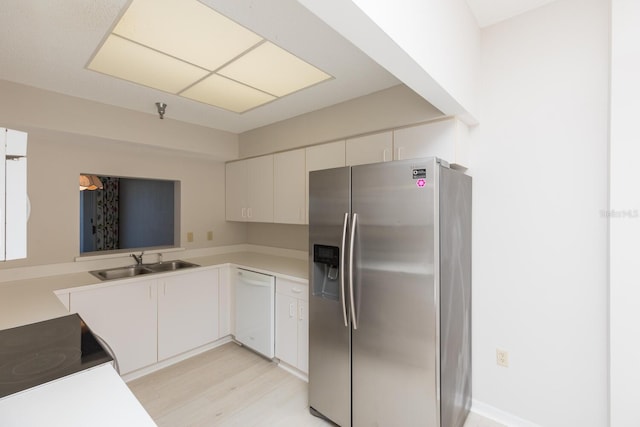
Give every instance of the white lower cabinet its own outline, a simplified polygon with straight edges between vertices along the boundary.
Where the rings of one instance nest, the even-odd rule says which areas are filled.
[[[306,282],[296,282],[286,279],[276,278],[276,307],[275,311],[276,351],[276,357],[282,361],[306,373],[308,372],[308,286]]]
[[[155,280],[142,280],[95,289],[83,290],[71,292],[70,297],[70,311],[79,313],[83,320],[88,324],[92,331],[106,341],[116,355],[121,375],[157,363],[157,289]]]
[[[219,286],[218,269],[206,269],[173,276],[158,280],[158,360],[164,360],[219,339],[219,321],[218,316]]]
[[[225,311],[229,316],[230,304],[228,297],[224,297],[224,306],[220,306],[219,268],[204,268],[165,276],[159,275],[152,279],[129,280],[121,284],[112,283],[104,287],[88,289],[73,289],[69,295],[69,310],[80,314],[95,334],[99,335],[111,348],[117,358],[121,376],[212,342],[229,333],[221,333],[219,312]],[[227,319],[225,328],[229,328]]]
[[[231,308],[233,303],[232,294],[230,272],[230,267],[227,265],[219,268],[219,278],[218,323],[219,327],[218,332],[219,337],[224,337],[230,335],[232,332],[232,312]]]

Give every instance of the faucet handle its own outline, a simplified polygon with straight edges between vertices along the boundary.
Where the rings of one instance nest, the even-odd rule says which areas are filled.
[[[144,250],[140,253],[140,255],[130,254],[131,258],[132,256],[136,262],[137,265],[142,265],[143,261]]]

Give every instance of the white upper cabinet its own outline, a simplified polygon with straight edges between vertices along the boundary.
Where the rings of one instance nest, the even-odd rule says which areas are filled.
[[[247,161],[237,161],[237,162],[226,163],[225,202],[226,200],[226,219],[230,221],[246,221],[247,195]]]
[[[305,185],[306,181],[305,174],[305,149],[299,149],[280,153],[274,154],[274,222],[278,223],[297,224],[305,224],[305,219],[306,206]]]
[[[225,198],[226,204],[226,219],[232,221],[265,222],[273,222],[273,155],[265,156],[227,163],[226,168]]]
[[[349,139],[346,140],[346,164],[352,166],[364,164],[383,162],[389,161],[393,159],[393,136],[391,131],[380,133]]]
[[[306,169],[305,178],[305,199],[309,201],[308,179],[308,175],[310,171],[327,169],[345,166],[346,165],[345,154],[345,141],[338,141],[305,148]],[[305,218],[305,224],[308,224],[308,204],[307,202]]]
[[[274,174],[273,163],[273,155],[268,155],[247,160],[248,176],[248,186],[247,191],[248,197],[247,220],[251,222],[273,222],[273,210],[274,206],[273,189],[273,178]]]
[[[393,130],[394,152],[394,159],[398,160],[427,157],[438,157],[450,163],[464,167],[468,167],[468,127],[456,118],[447,119],[407,128]]]
[[[345,141],[338,141],[334,142],[318,145],[305,148],[306,172],[317,170],[327,169],[344,166],[346,165],[345,158]]]
[[[27,133],[4,128],[0,128],[0,260],[13,260],[27,257],[27,218],[28,214],[27,187],[27,159],[26,155],[27,145]]]

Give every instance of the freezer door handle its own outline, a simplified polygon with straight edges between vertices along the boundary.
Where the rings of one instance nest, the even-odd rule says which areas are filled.
[[[346,294],[345,289],[345,255],[346,243],[348,227],[348,221],[349,213],[344,213],[343,229],[341,249],[340,270],[340,287],[342,306],[344,325],[346,327],[348,327],[347,309],[346,304],[345,298]]]
[[[354,251],[355,239],[357,220],[357,213],[353,213],[352,223],[350,236],[349,263],[349,294],[350,298],[351,318],[354,330],[358,329],[357,328],[357,318],[355,310],[354,287]]]

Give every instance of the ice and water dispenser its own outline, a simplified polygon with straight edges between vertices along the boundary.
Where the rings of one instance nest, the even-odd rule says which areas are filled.
[[[331,246],[315,244],[313,246],[313,262],[314,266],[313,270],[312,291],[314,296],[339,301],[339,283],[340,279],[339,274],[339,262],[340,258],[339,253],[339,248],[335,246]]]

